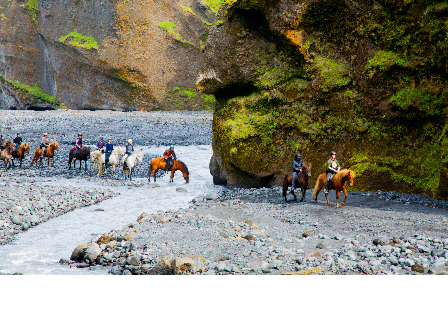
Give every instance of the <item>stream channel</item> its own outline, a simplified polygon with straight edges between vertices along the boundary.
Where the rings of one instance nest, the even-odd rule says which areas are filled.
[[[121,230],[125,225],[134,221],[143,212],[150,214],[168,210],[174,210],[188,207],[191,200],[196,197],[204,195],[212,191],[218,192],[222,187],[213,185],[212,177],[209,171],[209,162],[212,155],[212,146],[204,145],[200,146],[176,146],[176,155],[189,167],[190,177],[190,183],[186,184],[180,171],[175,172],[174,183],[169,183],[168,173],[156,180],[159,187],[154,187],[153,179],[149,184],[146,178],[135,178],[134,180],[145,181],[145,185],[141,187],[115,186],[100,185],[84,179],[48,178],[42,178],[41,184],[108,188],[118,195],[92,206],[76,209],[60,216],[53,218],[17,235],[15,240],[6,245],[0,246],[0,274],[21,273],[27,275],[50,274],[107,274],[107,268],[91,270],[87,268],[78,268],[58,263],[61,258],[68,260],[76,246],[90,242],[93,237],[114,230]],[[158,147],[135,147],[146,155],[159,155],[166,148]],[[184,188],[186,192],[175,191],[180,187]],[[99,208],[105,211],[94,211]]]

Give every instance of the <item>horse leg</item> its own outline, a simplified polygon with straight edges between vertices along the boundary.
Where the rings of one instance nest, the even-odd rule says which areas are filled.
[[[339,197],[339,189],[336,189],[336,208],[339,208],[339,203],[338,205]]]
[[[301,202],[303,202],[305,197],[306,189],[307,188],[301,187],[302,193],[302,197],[300,201]]]
[[[159,169],[155,169],[154,172],[154,184],[156,181],[156,174],[158,170]]]
[[[174,173],[174,169],[172,169],[171,172],[170,179],[170,183],[174,182],[173,181]]]
[[[325,193],[325,197],[326,197],[327,204],[331,204],[328,198],[328,193]]]
[[[343,192],[345,196],[345,198],[343,202],[342,203],[343,206],[345,206],[348,195],[345,188],[344,187]]]

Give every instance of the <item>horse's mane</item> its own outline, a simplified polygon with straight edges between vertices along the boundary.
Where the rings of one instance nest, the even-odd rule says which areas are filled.
[[[335,174],[336,175],[332,178],[338,181],[340,181],[345,177],[351,173],[355,174],[353,172],[353,171],[346,169],[344,169],[342,170]]]
[[[189,174],[188,168],[185,163],[179,160],[177,160],[185,169],[188,174]]]

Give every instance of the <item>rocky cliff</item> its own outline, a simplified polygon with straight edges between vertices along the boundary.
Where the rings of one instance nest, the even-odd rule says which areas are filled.
[[[162,109],[207,109],[215,103],[211,95],[198,94],[194,88],[197,74],[204,64],[202,41],[206,39],[208,27],[217,19],[207,0],[105,0],[0,0],[0,108],[36,109],[61,106],[73,109],[143,109],[147,110]]]
[[[197,88],[203,92],[214,94],[217,100],[213,125],[213,158],[209,164],[216,183],[238,186],[262,186],[280,183],[290,167],[295,150],[301,151],[303,158],[313,164],[312,174],[314,179],[322,172],[330,151],[335,150],[343,167],[356,171],[355,187],[362,190],[392,190],[420,192],[430,192],[439,197],[448,197],[446,117],[448,100],[447,74],[448,3],[439,1],[409,0],[269,0],[228,0],[219,13],[219,21],[209,36],[205,49],[207,59],[198,79]]]

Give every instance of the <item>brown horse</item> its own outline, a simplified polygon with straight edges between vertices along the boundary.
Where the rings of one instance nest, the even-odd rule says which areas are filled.
[[[14,158],[18,158],[20,163],[20,170],[22,167],[22,162],[24,158],[25,154],[25,153],[29,153],[29,143],[22,143],[19,147],[17,151],[18,152],[12,152],[12,157]],[[12,161],[14,167],[14,162],[12,159]]]
[[[295,184],[294,188],[301,188],[302,193],[302,197],[300,201],[301,202],[304,200],[306,191],[308,188],[309,177],[311,176],[311,163],[305,162],[304,161],[302,169],[298,174],[297,180]],[[288,187],[292,185],[293,177],[293,173],[289,173],[285,175],[283,185],[283,196],[287,202],[286,194]],[[297,201],[297,199],[293,188],[291,192],[294,197],[294,200]]]
[[[50,159],[52,159],[52,166],[54,166],[54,157],[55,153],[54,152],[55,150],[59,151],[59,146],[57,141],[55,141],[51,143],[50,144],[47,148],[45,155],[48,159],[48,168],[49,166]],[[30,166],[32,166],[35,160],[37,169],[38,165],[37,161],[40,157],[40,165],[43,166],[43,151],[41,147],[40,149],[40,145],[34,152]]]
[[[152,175],[154,176],[154,183],[156,180],[156,174],[159,169],[165,170],[165,163],[164,158],[158,157],[160,158],[154,158],[150,163],[148,170],[148,181],[150,181],[151,174]],[[187,183],[189,183],[189,172],[187,167],[182,161],[174,160],[174,163],[172,167],[171,166],[169,170],[171,173],[170,178],[170,182],[173,182],[174,173],[177,169],[181,171],[186,182]]]
[[[342,191],[345,196],[344,202],[343,200],[342,205],[345,205],[347,198],[346,186],[347,182],[351,187],[353,184],[353,180],[355,176],[354,172],[350,170],[344,169],[335,174],[331,182],[331,189],[336,189],[336,197],[337,201],[336,203],[336,207],[339,207],[338,203],[339,199],[339,192]],[[316,203],[317,201],[317,196],[322,188],[325,186],[326,178],[326,173],[319,175],[319,176],[315,186],[312,197]],[[325,194],[326,200],[327,200],[327,204],[331,204],[328,199],[328,194]]]
[[[0,160],[3,160],[6,168],[9,169],[11,166],[12,141],[8,140],[3,144],[3,150],[1,150],[0,155]],[[9,167],[8,165],[9,162]]]
[[[80,163],[80,167],[79,168],[81,171],[82,161],[85,161],[85,170],[87,170],[87,162],[90,156],[90,148],[88,147],[80,147],[77,154],[75,158],[75,153],[76,149],[72,148],[69,152],[68,169],[71,169],[71,164],[73,159],[73,163],[74,167],[72,168],[75,168],[76,163],[77,159]]]

